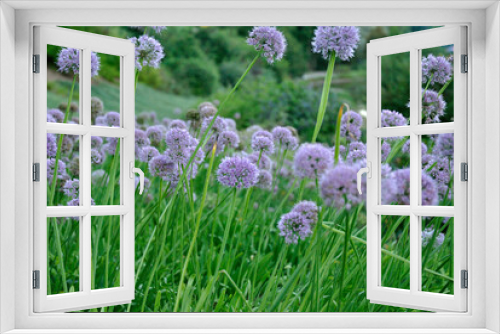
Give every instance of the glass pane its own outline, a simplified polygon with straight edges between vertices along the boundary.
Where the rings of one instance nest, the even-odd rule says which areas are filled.
[[[422,182],[421,186],[422,190],[422,205],[429,205],[450,206],[454,205],[454,133],[445,133],[447,134],[429,135],[425,135],[421,137],[422,145]]]
[[[62,218],[47,218],[47,294],[50,295],[79,291],[79,230],[81,221],[80,217],[66,217]]]
[[[47,206],[76,206],[80,205],[79,196],[80,163],[79,152],[80,136],[74,135],[66,135],[47,133],[47,197]]]
[[[410,52],[388,55],[380,57],[381,59],[381,127],[405,126],[409,124],[409,117],[410,79]]]
[[[58,46],[48,45],[47,50],[47,122],[66,123],[80,123],[80,116],[79,111],[80,107],[79,98],[79,86],[80,78],[78,74],[80,65],[80,50],[71,48],[67,48]]]
[[[381,286],[404,289],[410,289],[410,283],[410,218],[407,216],[381,216],[381,252]]]
[[[120,138],[92,136],[91,141],[91,157],[92,177],[91,194],[94,205],[120,205],[120,146],[121,142]]]
[[[120,112],[121,108],[120,103],[120,57],[101,53],[92,53],[92,73],[91,94],[92,98],[91,103],[91,125],[111,127],[120,127]]]
[[[120,286],[120,222],[121,216],[95,216],[91,218],[91,227],[92,231],[91,235],[92,251],[92,277],[91,283],[92,289],[100,289]]]
[[[453,45],[425,49],[421,50],[422,54],[422,60],[421,64],[422,70],[422,124],[438,123],[445,122],[453,122],[454,114],[454,99],[453,76]]]
[[[454,244],[453,240],[454,220],[452,217],[422,217],[422,228],[421,235],[422,245],[421,249],[422,259],[422,291],[438,293],[454,294],[454,262]]]
[[[381,152],[381,199],[382,205],[410,205],[410,163],[409,140],[409,136],[403,137],[393,137],[381,138],[381,144],[380,148]]]

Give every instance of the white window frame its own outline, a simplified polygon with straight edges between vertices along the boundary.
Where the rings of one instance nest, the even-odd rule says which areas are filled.
[[[500,101],[498,92],[500,88],[500,13],[497,2],[449,2],[437,0],[433,2],[371,2],[339,1],[330,3],[310,1],[306,2],[218,3],[214,1],[193,3],[167,2],[162,3],[146,1],[139,5],[133,2],[82,1],[74,2],[24,2],[10,1],[0,4],[0,25],[9,29],[0,29],[0,63],[2,74],[0,81],[1,131],[0,153],[1,243],[0,256],[2,273],[0,280],[2,330],[16,329],[16,333],[36,333],[38,329],[59,329],[61,333],[69,333],[84,328],[93,333],[124,329],[129,333],[135,332],[131,328],[169,329],[157,332],[174,333],[176,328],[210,329],[214,332],[247,332],[243,328],[253,328],[257,332],[325,332],[376,333],[414,333],[417,327],[421,333],[491,333],[500,331],[500,299],[499,262],[500,176],[498,172],[500,138],[498,134]],[[468,140],[470,159],[469,221],[473,223],[468,232],[472,240],[468,247],[470,276],[468,295],[468,313],[402,314],[219,314],[33,314],[31,282],[32,258],[32,183],[30,179],[32,149],[32,100],[25,98],[32,95],[31,57],[32,27],[38,24],[69,25],[362,25],[370,26],[463,24],[469,27],[469,100]],[[8,135],[14,133],[6,128],[15,123],[15,147]],[[7,199],[15,189],[15,200]],[[141,11],[123,7],[142,7]],[[15,76],[15,88],[9,86]],[[6,106],[15,112],[5,113]],[[15,170],[15,179],[9,174]]]
[[[367,181],[367,298],[373,303],[406,307],[419,309],[464,312],[466,308],[467,290],[461,287],[461,270],[467,270],[467,195],[468,182],[459,180],[461,163],[467,163],[467,126],[466,122],[467,110],[467,74],[461,71],[461,55],[467,55],[466,27],[457,25],[432,29],[374,40],[367,44],[367,160],[371,176]],[[426,216],[433,217],[453,217],[454,261],[454,295],[426,292],[421,290],[422,272],[421,218]],[[422,50],[446,45],[453,45],[453,63],[454,99],[454,122],[431,124],[422,124],[421,119],[422,102],[421,93],[422,81],[421,68]],[[421,205],[421,136],[453,132],[454,138],[454,206],[429,206]],[[382,215],[405,216],[409,217],[410,266],[410,286],[409,290],[382,286],[381,278],[383,274],[381,257],[382,251],[381,239],[382,227],[381,219]],[[410,89],[410,124],[406,126],[381,127],[382,96],[381,86],[383,78],[381,73],[382,57],[406,52],[409,57],[410,69],[409,73]],[[410,141],[410,205],[382,205],[381,196],[384,190],[381,186],[381,138],[407,136]]]

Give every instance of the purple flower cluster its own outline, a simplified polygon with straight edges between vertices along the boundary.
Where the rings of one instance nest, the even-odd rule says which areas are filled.
[[[228,187],[243,188],[249,188],[255,185],[258,181],[259,175],[259,171],[255,164],[251,163],[246,157],[234,157],[227,157],[221,162],[217,171],[217,177],[219,182],[223,185]]]
[[[434,90],[429,89],[425,91],[423,89],[422,108],[422,113],[423,123],[427,124],[434,123],[440,123],[440,117],[444,115],[444,111],[446,107],[446,103],[444,100],[442,95],[440,95]]]
[[[314,227],[316,226],[318,219],[318,207],[314,202],[308,201],[301,201],[294,206],[290,212],[283,215],[278,223],[279,235],[284,237],[287,244],[297,244],[299,239],[305,240],[305,239],[313,234]]]
[[[169,182],[172,186],[176,186],[179,180],[178,164],[172,161],[169,157],[164,154],[159,155],[154,157],[150,160],[149,164],[149,171],[152,176],[156,176],[161,178],[165,181]]]
[[[301,178],[309,178],[314,179],[321,176],[326,170],[332,166],[333,162],[332,154],[328,148],[320,144],[315,144],[305,143],[300,146],[295,155],[294,160],[294,170],[296,175]]]
[[[272,129],[272,137],[275,143],[279,148],[280,146],[282,150],[287,150],[291,151],[297,149],[298,145],[298,139],[292,134],[291,130],[285,127],[279,126],[276,127]]]
[[[404,126],[408,125],[408,122],[404,116],[400,113],[396,111],[386,110],[388,109],[383,109],[381,112],[381,126],[383,127],[387,127]]]
[[[276,27],[262,26],[257,26],[252,29],[247,40],[248,45],[254,46],[255,50],[262,53],[262,56],[266,59],[269,64],[271,64],[282,59],[286,50],[287,42],[282,32],[278,31]]]
[[[65,73],[73,73],[73,75],[78,75],[80,66],[80,50],[72,48],[62,48],[60,52],[56,63],[60,72]],[[97,76],[100,68],[100,59],[95,52],[91,52],[91,77]]]
[[[313,48],[313,52],[322,54],[324,59],[328,59],[333,50],[336,56],[342,60],[346,61],[352,58],[360,40],[359,29],[353,26],[320,26],[315,30],[312,44]]]
[[[274,153],[274,147],[273,136],[270,132],[266,131],[256,131],[252,136],[251,146],[254,151],[258,152],[262,152],[267,154],[271,154]]]
[[[422,67],[422,82],[425,83],[430,82],[430,85],[434,85],[435,83],[444,84],[451,79],[452,73],[452,67],[449,61],[445,57],[441,56],[435,56],[430,53],[427,57],[423,57],[421,65]]]
[[[155,39],[146,35],[143,35],[138,38],[135,37],[128,39],[135,44],[135,61],[137,70],[141,71],[144,66],[158,68],[162,59],[163,59],[165,55],[162,47],[160,43]]]
[[[424,247],[428,245],[432,240],[436,232],[435,231],[432,227],[428,227],[422,231],[422,237],[421,235],[422,241],[422,246]],[[440,247],[443,243],[445,239],[445,237],[444,233],[440,233],[436,236],[435,237],[433,247],[436,248]]]
[[[363,122],[361,115],[353,111],[349,111],[343,114],[341,119],[340,134],[343,137],[348,141],[358,141],[361,136],[361,129]]]
[[[119,127],[120,125],[120,116],[119,112],[111,111],[105,114],[106,115],[96,117],[95,121],[95,125],[102,126],[115,127]]]
[[[359,168],[345,164],[340,163],[333,168],[327,171],[322,177],[320,183],[320,187],[321,195],[326,205],[330,205],[339,208],[345,207],[348,211],[353,203],[355,205],[361,202],[362,199],[357,190],[357,172]]]

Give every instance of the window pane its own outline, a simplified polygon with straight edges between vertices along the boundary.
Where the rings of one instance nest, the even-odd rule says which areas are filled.
[[[92,232],[91,236],[92,248],[92,289],[100,289],[120,286],[120,222],[121,216],[95,216],[91,218]]]
[[[454,133],[446,133],[435,135],[425,135],[421,137],[422,147],[421,155],[422,167],[422,178],[421,182],[422,194],[421,205],[429,205],[450,206],[454,205]]]
[[[92,53],[92,70],[98,71],[98,75],[93,75],[91,87],[91,93],[92,97],[91,104],[91,125],[111,127],[120,127],[120,112],[121,108],[120,103],[120,57],[101,53]],[[97,60],[99,62],[99,66],[94,65]]]
[[[120,149],[121,141],[119,138],[92,136],[91,141],[91,158],[92,176],[91,195],[93,200],[92,205],[120,205]]]
[[[422,60],[421,64],[422,68],[422,124],[449,122],[453,122],[454,116],[453,60],[453,45],[425,49],[421,50],[422,54]]]
[[[80,65],[80,50],[71,48],[67,48],[58,46],[48,45],[47,50],[47,122],[62,123],[80,123],[80,116],[79,111],[80,107],[79,98],[79,86],[80,78],[78,74]]]
[[[381,216],[381,252],[381,286],[388,287],[406,289],[410,288],[410,225],[410,220],[408,216]]]
[[[409,136],[403,137],[393,137],[381,138],[381,160],[382,164],[380,169],[381,173],[381,197],[382,205],[410,205],[410,167]]]
[[[79,291],[79,254],[79,241],[80,217],[65,217],[61,218],[47,218],[47,294],[50,295]]]
[[[410,79],[410,52],[381,56],[381,104],[380,108],[381,112],[381,127],[405,126],[409,124],[409,117]]]
[[[422,217],[421,245],[422,267],[422,291],[438,293],[454,294],[454,273],[453,275],[454,267],[454,246],[453,237],[454,221],[453,217]]]
[[[72,135],[66,135],[47,133],[47,206],[76,206],[80,205],[79,197],[80,175],[80,136]]]

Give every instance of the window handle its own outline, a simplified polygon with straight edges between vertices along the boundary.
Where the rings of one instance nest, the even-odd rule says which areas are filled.
[[[357,173],[357,187],[359,194],[363,194],[362,193],[361,185],[362,186],[361,178],[364,173],[367,173],[367,177],[370,178],[371,178],[371,162],[367,162],[367,167],[361,168]]]
[[[135,175],[135,173],[139,174],[139,185],[140,187],[139,194],[142,194],[144,189],[144,172],[139,168],[134,167],[134,163],[132,160],[129,164],[130,178],[134,179]]]

